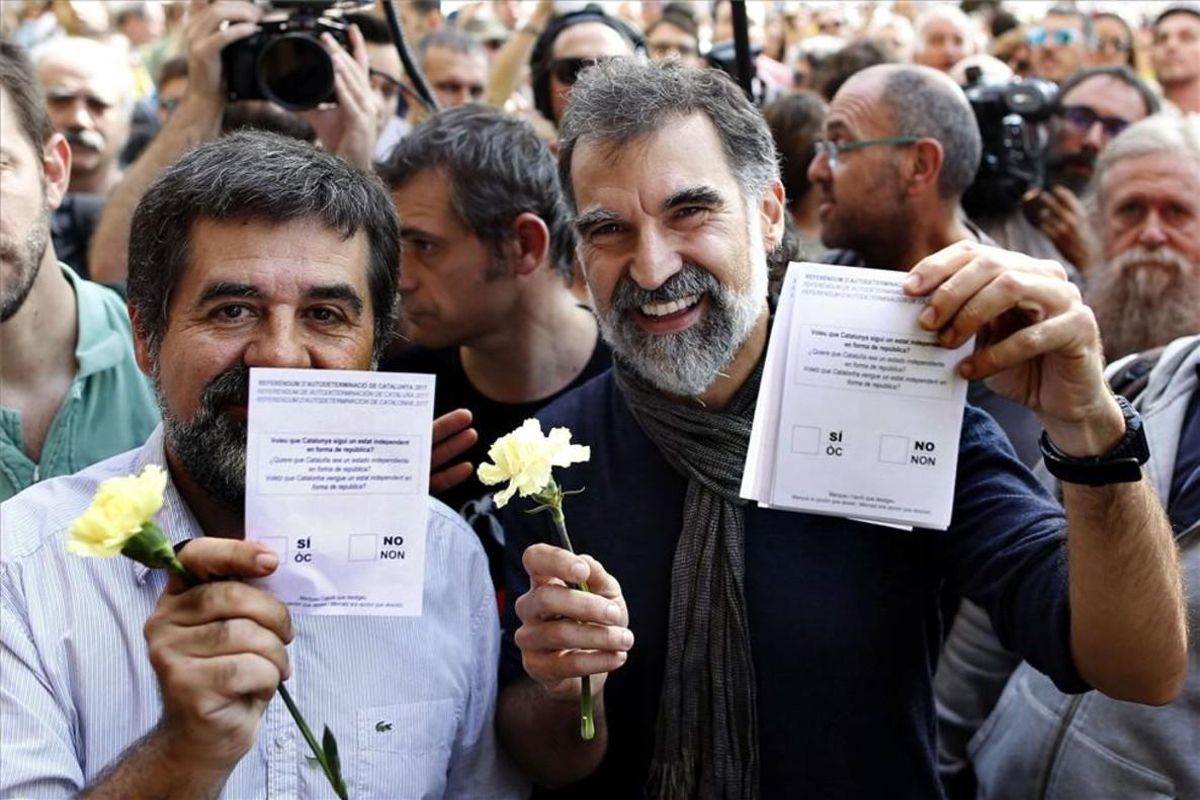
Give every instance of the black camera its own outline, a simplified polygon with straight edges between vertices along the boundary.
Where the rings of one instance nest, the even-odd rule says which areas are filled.
[[[1037,78],[1001,83],[984,83],[978,66],[968,69],[964,90],[976,118],[982,141],[982,158],[976,177],[962,198],[963,209],[972,217],[1003,215],[1016,209],[1029,189],[1043,187],[1045,178],[1045,161],[1049,140],[1048,122],[1055,108],[1057,87],[1052,83]]]
[[[272,0],[269,8],[289,12],[283,19],[261,21],[259,32],[229,45],[222,50],[222,66],[228,100],[269,100],[290,111],[303,110],[336,101],[333,63],[319,36],[327,32],[341,45],[349,49],[347,25],[326,13],[338,4],[338,0]]]

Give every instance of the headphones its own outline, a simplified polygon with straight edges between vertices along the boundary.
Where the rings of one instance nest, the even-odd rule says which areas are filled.
[[[531,78],[535,108],[557,127],[559,121],[553,117],[551,98],[551,76],[553,43],[563,31],[576,24],[596,22],[606,25],[622,36],[631,46],[635,54],[644,54],[646,50],[644,37],[637,29],[620,19],[607,14],[597,5],[593,3],[580,10],[556,17],[550,21],[537,39],[530,57]]]

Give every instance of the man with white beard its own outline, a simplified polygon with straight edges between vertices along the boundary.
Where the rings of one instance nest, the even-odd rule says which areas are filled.
[[[1092,218],[1102,246],[1102,261],[1090,277],[1084,298],[1096,314],[1108,360],[1163,345],[1178,337],[1200,332],[1200,114],[1180,118],[1159,115],[1137,123],[1113,141],[1098,160]]]
[[[559,173],[576,218],[579,257],[615,367],[538,413],[544,424],[567,426],[592,455],[561,477],[566,488],[587,487],[567,503],[572,540],[583,557],[545,543],[560,541],[544,517],[505,507],[507,611],[496,728],[509,753],[535,782],[564,796],[690,798],[938,796],[930,675],[940,632],[939,598],[943,585],[981,600],[1011,640],[1070,692],[1096,688],[1134,702],[1169,703],[1186,667],[1183,620],[1169,527],[1141,474],[1068,487],[1066,517],[1017,461],[993,421],[972,407],[964,415],[953,523],[948,531],[896,531],[853,520],[759,508],[738,497],[770,323],[765,260],[782,239],[786,203],[769,128],[740,90],[722,73],[612,59],[582,72],[562,121]],[[1104,388],[1096,324],[1059,265],[961,240],[915,259],[904,286],[923,301],[922,324],[953,348],[978,331],[983,346],[958,367],[964,377],[990,378],[995,391],[1036,407],[1047,437],[1075,463],[1108,463],[1137,425]],[[891,113],[879,102],[886,80],[857,84],[859,102],[846,102],[823,152],[835,172],[879,161],[911,186],[936,184],[945,151],[935,136],[890,140]],[[591,676],[596,736],[580,738],[581,676]],[[951,82],[947,96],[966,115],[966,100]]]

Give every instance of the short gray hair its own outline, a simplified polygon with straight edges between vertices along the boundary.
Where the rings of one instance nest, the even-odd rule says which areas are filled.
[[[885,67],[891,70],[884,87],[884,99],[891,111],[895,135],[935,139],[942,145],[943,162],[938,179],[938,191],[942,199],[958,199],[972,183],[978,170],[982,152],[982,141],[974,114],[961,89],[941,73],[926,67],[905,65],[900,67]]]
[[[1103,184],[1106,173],[1116,164],[1126,160],[1161,154],[1175,155],[1184,161],[1200,166],[1200,113],[1182,116],[1160,113],[1134,123],[1110,142],[1097,159],[1087,202],[1095,230],[1102,233],[1106,227],[1103,212]]]
[[[559,173],[564,192],[573,210],[576,206],[571,173],[572,153],[581,139],[615,145],[631,142],[660,129],[665,121],[703,112],[717,130],[726,160],[745,198],[757,199],[779,179],[779,164],[771,132],[763,117],[731,79],[717,69],[690,69],[673,62],[661,64],[614,57],[583,71],[575,86],[560,127]]]

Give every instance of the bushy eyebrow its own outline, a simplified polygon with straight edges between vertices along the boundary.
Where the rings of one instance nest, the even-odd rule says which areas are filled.
[[[403,241],[415,238],[433,241],[440,241],[440,237],[422,229],[414,227],[409,227],[401,226],[400,231],[400,237]]]
[[[587,211],[577,217],[575,221],[576,232],[581,236],[585,236],[592,230],[602,225],[614,222],[619,222],[621,219],[620,215],[610,209],[600,208]]]
[[[347,283],[332,283],[305,288],[304,297],[310,300],[332,300],[344,302],[349,305],[355,314],[361,314],[364,304],[362,298],[354,287]],[[244,299],[259,299],[264,296],[259,289],[251,284],[227,281],[218,281],[207,287],[199,298],[198,305],[203,305],[214,300],[231,298]]]
[[[208,286],[199,298],[198,305],[202,305],[216,299],[229,298],[258,298],[262,296],[257,288],[250,284],[226,281],[218,281]]]
[[[662,210],[666,211],[683,206],[698,205],[713,208],[724,206],[726,201],[723,195],[712,186],[697,186],[679,190],[668,196],[662,205]],[[583,213],[576,218],[575,227],[578,235],[585,236],[591,231],[603,225],[621,221],[621,216],[615,211],[605,208],[596,208]]]
[[[669,196],[663,204],[663,210],[669,210],[683,206],[697,205],[709,207],[719,207],[725,205],[725,198],[718,190],[710,186],[699,186],[682,189]]]
[[[363,301],[357,290],[348,283],[336,283],[310,287],[305,290],[304,295],[306,299],[339,301],[348,305],[356,315],[361,313],[364,305]]]

